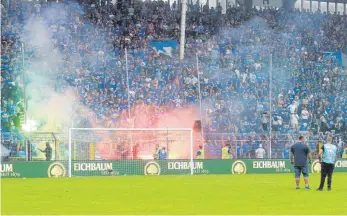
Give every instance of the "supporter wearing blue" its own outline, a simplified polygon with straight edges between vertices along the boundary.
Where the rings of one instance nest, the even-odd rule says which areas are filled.
[[[252,146],[249,142],[245,142],[247,143],[243,144],[242,148],[243,156],[246,157],[247,157],[249,151],[251,150]]]
[[[1,110],[1,118],[2,132],[8,132],[10,128],[9,115],[9,114],[6,110],[5,108],[2,112]]]
[[[210,127],[210,131],[212,132],[216,132],[218,127],[218,121],[217,120],[213,120]]]
[[[256,116],[252,117],[248,122],[249,122],[250,130],[254,131],[254,130],[258,129],[255,127],[257,126],[256,119],[257,119]]]
[[[316,149],[317,143],[315,141],[311,141],[310,144],[310,149],[312,152],[316,151]]]
[[[162,147],[162,149],[160,149],[159,154],[159,160],[166,160],[167,158],[167,152],[165,147]]]
[[[244,133],[249,133],[250,131],[250,123],[247,117],[248,116],[245,116],[243,121],[242,122],[243,128],[245,129]]]
[[[309,184],[309,178],[307,162],[308,158],[310,163],[311,163],[312,159],[310,152],[310,150],[306,144],[305,145],[305,140],[304,136],[300,136],[298,142],[291,146],[290,155],[291,164],[294,165],[295,175],[296,185],[296,189],[300,189],[300,177],[301,173],[303,174],[305,183],[305,187],[306,189],[310,189]]]
[[[299,127],[300,132],[307,132],[308,130],[308,123],[301,123],[300,125],[300,129]]]
[[[18,104],[14,104],[13,100],[10,100],[10,101],[7,106],[7,109],[10,116],[14,116],[16,115],[17,105]]]
[[[290,153],[291,149],[290,151],[291,147],[290,149],[290,144],[287,143],[285,146],[285,148],[283,150],[283,155],[282,155],[284,159],[289,159],[290,157]]]
[[[296,84],[296,88],[295,86],[294,91],[295,95],[296,95],[300,94],[301,88],[300,89],[299,84]]]

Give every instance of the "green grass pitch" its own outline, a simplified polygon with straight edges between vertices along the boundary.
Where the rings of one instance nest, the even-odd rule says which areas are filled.
[[[310,177],[312,190],[295,190],[293,174],[243,175],[172,176],[135,176],[113,177],[82,177],[54,179],[50,178],[42,179],[1,179],[2,209],[0,214],[38,214],[42,215],[63,214],[67,215],[78,214],[90,215],[95,214],[220,214],[305,214],[346,214],[347,180],[347,173],[335,173],[333,180],[333,190],[320,192],[315,191],[319,183],[320,174],[314,174]]]

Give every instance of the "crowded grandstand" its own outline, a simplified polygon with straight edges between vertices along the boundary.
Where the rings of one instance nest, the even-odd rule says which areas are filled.
[[[26,154],[24,142],[31,136],[27,132],[38,131],[66,133],[65,129],[71,126],[83,128],[101,127],[106,128],[145,128],[156,127],[158,119],[177,109],[196,109],[201,126],[201,140],[199,144],[203,146],[206,159],[220,158],[224,146],[229,142],[233,158],[253,158],[252,151],[264,147],[268,158],[289,158],[285,153],[300,133],[307,136],[310,147],[314,150],[327,133],[333,134],[335,143],[343,150],[347,139],[347,28],[347,17],[344,3],[344,13],[300,8],[291,10],[269,6],[245,8],[235,2],[227,1],[222,5],[218,2],[213,6],[197,1],[188,3],[185,27],[184,60],[180,54],[181,6],[178,2],[160,1],[35,1],[13,1],[2,1],[1,12],[1,129],[3,146],[10,151],[9,158],[20,158]],[[59,118],[53,115],[41,116],[44,101],[53,113],[60,113]],[[65,95],[58,103],[50,104],[53,95]],[[32,32],[41,32],[49,34],[49,41],[42,35],[32,38]],[[67,107],[61,106],[66,100],[72,103]]]

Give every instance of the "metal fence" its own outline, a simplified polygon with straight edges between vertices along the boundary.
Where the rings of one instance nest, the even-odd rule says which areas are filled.
[[[300,134],[295,133],[291,134],[272,134],[270,139],[270,134],[259,134],[251,133],[243,134],[215,133],[208,133],[204,135],[205,139],[205,154],[208,159],[217,159],[221,157],[221,149],[228,143],[231,147],[231,158],[244,158],[255,159],[257,158],[254,152],[258,149],[263,148],[265,152],[264,158],[275,159],[289,158],[290,146],[292,145],[297,141]],[[306,143],[311,150],[314,157],[317,157],[317,146],[322,145],[326,139],[326,135],[321,134],[315,135],[305,134],[306,139]],[[346,135],[342,134],[333,134],[334,143],[339,147],[340,154],[339,155],[341,158],[341,154],[346,142]]]
[[[289,147],[295,143],[298,138],[298,134],[273,134],[270,139],[270,134],[257,134],[253,133],[245,134],[219,133],[205,133],[203,140],[196,137],[194,139],[194,151],[198,150],[199,146],[202,146],[205,154],[205,159],[221,159],[222,155],[222,148],[226,146],[226,144],[230,144],[230,159],[248,158],[252,159],[256,158],[255,151],[261,148],[265,150],[264,158],[274,159],[289,158]],[[52,160],[67,160],[68,152],[68,134],[58,133],[37,132],[33,133],[1,133],[1,140],[2,148],[8,149],[9,154],[2,155],[2,160],[44,160],[46,156],[39,150],[45,148],[46,143],[48,142],[52,148],[53,152],[52,156]],[[314,156],[316,156],[317,149],[317,145],[324,143],[325,136],[321,134],[319,135],[306,135],[306,143],[312,151]],[[341,153],[346,143],[346,135],[336,134],[334,136],[334,142],[339,148]],[[84,137],[84,142],[96,142],[95,138],[88,141],[89,137]],[[195,136],[200,136],[199,134]]]

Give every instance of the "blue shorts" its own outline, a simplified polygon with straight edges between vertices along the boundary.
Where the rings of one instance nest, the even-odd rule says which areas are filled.
[[[300,178],[301,172],[306,179],[309,175],[308,172],[308,170],[307,166],[296,166],[294,167],[295,171],[295,178]]]

